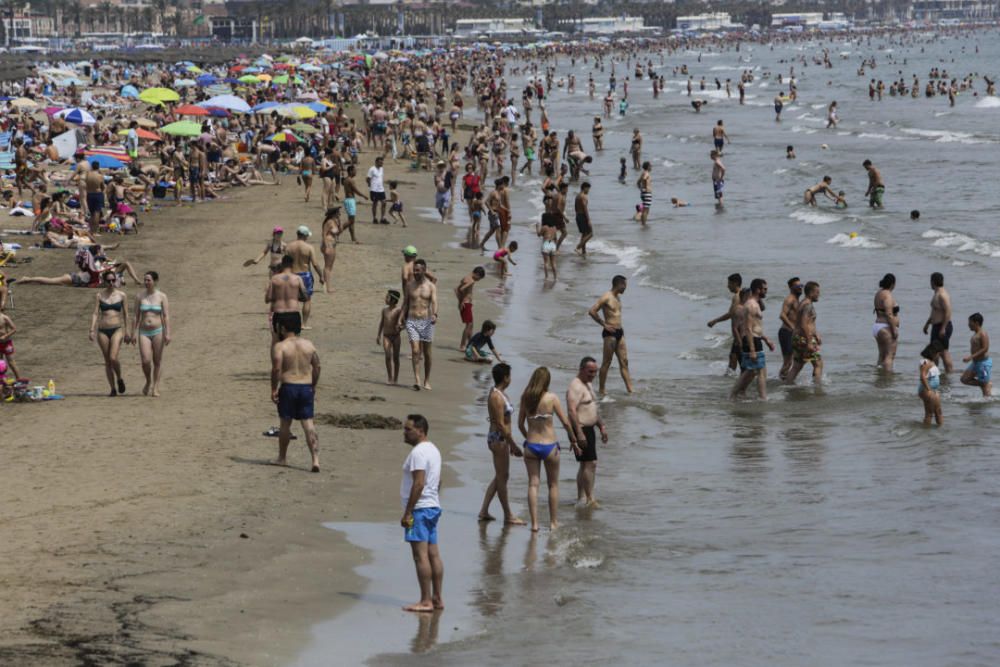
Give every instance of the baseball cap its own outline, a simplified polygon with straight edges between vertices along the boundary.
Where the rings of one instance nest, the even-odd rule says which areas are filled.
[[[412,245],[408,245],[402,251],[405,256],[416,256],[418,253],[416,247]]]
[[[273,234],[283,233],[283,228],[279,226],[276,226],[272,231]]]
[[[311,231],[306,225],[302,225],[297,228],[297,235],[307,236],[305,237],[311,236]]]

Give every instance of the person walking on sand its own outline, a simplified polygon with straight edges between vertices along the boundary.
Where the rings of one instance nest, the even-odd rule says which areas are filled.
[[[109,396],[113,397],[126,392],[126,386],[123,380],[119,357],[121,345],[129,342],[127,296],[125,292],[117,288],[114,273],[105,273],[102,278],[103,289],[95,297],[95,305],[91,321],[89,337],[91,341],[97,341],[103,355],[107,379],[111,388]]]
[[[567,391],[567,410],[570,423],[573,427],[581,452],[575,456],[579,466],[577,477],[577,504],[593,508],[598,506],[594,494],[597,462],[596,437],[595,427],[600,431],[602,444],[607,444],[608,438],[605,426],[599,415],[597,398],[591,385],[598,372],[598,365],[594,358],[587,356],[581,360],[577,376],[571,382]]]
[[[989,355],[989,335],[983,327],[984,317],[978,312],[968,316],[968,327],[974,333],[970,340],[970,355],[963,358],[963,362],[970,364],[961,376],[961,382],[966,385],[980,387],[983,397],[988,397],[992,395],[991,375],[992,371],[992,361]]]
[[[295,318],[279,318],[277,327],[280,340],[271,349],[271,400],[276,404],[280,420],[279,443],[279,455],[273,464],[282,466],[287,465],[286,455],[291,437],[292,420],[299,420],[306,435],[306,442],[311,455],[311,472],[319,473],[318,438],[314,423],[314,409],[315,393],[320,374],[320,360],[314,345],[306,339],[300,337],[301,327]]]
[[[581,454],[573,429],[565,415],[560,401],[557,395],[549,391],[551,376],[547,367],[538,367],[533,373],[521,397],[518,418],[519,429],[525,440],[523,453],[529,479],[528,500],[531,528],[533,532],[539,531],[538,510],[538,497],[541,469],[543,463],[547,478],[550,530],[558,529],[559,470],[560,448],[555,433],[553,417],[557,417],[566,431],[574,454]]]
[[[473,306],[473,290],[476,282],[485,277],[485,269],[481,266],[477,266],[467,275],[463,278],[455,289],[455,294],[458,301],[458,307],[463,327],[463,332],[460,344],[459,350],[464,352],[473,334],[474,329]]]
[[[513,514],[509,504],[507,487],[509,478],[510,456],[523,457],[523,452],[513,439],[511,427],[512,416],[514,409],[505,392],[511,381],[511,367],[505,363],[498,363],[492,367],[492,375],[494,382],[487,399],[489,430],[487,437],[487,445],[492,455],[495,475],[486,490],[478,518],[482,522],[496,520],[488,511],[494,497],[498,497],[503,511],[505,525],[525,525],[524,521]]]
[[[365,179],[369,189],[369,200],[372,206],[372,224],[388,224],[386,217],[386,196],[384,182],[384,177],[383,156],[377,156],[372,167],[369,168]]]
[[[392,385],[398,384],[401,338],[400,334],[402,326],[401,315],[400,292],[393,289],[388,289],[385,299],[385,306],[380,313],[379,324],[376,337],[376,344],[383,347],[387,374],[387,384]]]
[[[278,333],[279,320],[283,318],[293,318],[301,328],[300,304],[305,302],[306,295],[305,286],[300,276],[292,271],[294,258],[287,254],[282,257],[277,270],[272,276],[265,293],[265,303],[269,304],[269,321],[272,332],[272,346],[280,340]]]
[[[411,346],[411,359],[414,376],[413,389],[418,391],[422,389],[431,390],[429,379],[432,363],[432,344],[435,324],[438,316],[438,307],[436,285],[426,278],[426,262],[422,259],[418,259],[413,262],[413,278],[406,284],[402,312],[405,322],[405,326]],[[421,382],[419,370],[422,359],[424,367],[424,378]]]
[[[611,289],[601,296],[588,312],[589,316],[602,327],[603,358],[599,374],[599,392],[602,397],[606,395],[606,380],[613,358],[617,357],[622,377],[628,393],[634,393],[629,370],[627,348],[622,325],[622,314],[621,295],[626,291],[627,281],[625,276],[617,275],[613,277]]]
[[[355,233],[355,226],[357,210],[357,196],[368,200],[368,197],[361,193],[354,180],[356,173],[354,165],[350,165],[347,169],[347,175],[343,182],[344,195],[343,204],[344,212],[348,219],[345,228],[349,231],[352,243],[359,243],[356,238]],[[373,203],[373,212],[375,207]]]
[[[927,334],[930,328],[930,343],[940,342],[942,348],[939,356],[944,363],[945,373],[951,373],[953,369],[953,363],[949,350],[953,327],[951,319],[952,313],[952,307],[949,293],[944,287],[944,276],[939,272],[933,272],[930,278],[930,284],[934,292],[930,305],[930,314],[923,328],[923,333]]]
[[[341,232],[340,207],[336,206],[326,210],[322,225],[320,251],[323,256],[324,262],[322,273],[322,282],[325,287],[325,292],[329,294],[333,291],[331,282],[332,270],[336,257],[337,246]]]
[[[133,327],[130,337],[131,344],[139,346],[142,368],[146,381],[142,394],[160,397],[159,389],[162,359],[164,349],[171,341],[171,329],[167,296],[157,288],[159,276],[156,271],[149,271],[143,275],[144,290],[138,293],[136,299],[136,308]]]
[[[433,612],[444,608],[442,593],[444,569],[438,546],[437,526],[441,513],[439,490],[441,470],[441,455],[436,446],[428,439],[429,425],[425,417],[419,414],[409,414],[404,425],[404,442],[412,448],[404,462],[400,491],[403,514],[399,524],[404,528],[404,538],[410,545],[420,591],[420,599],[417,603],[402,607],[405,612]]]
[[[302,329],[309,330],[308,322],[311,311],[311,298],[313,293],[314,283],[313,269],[318,274],[320,285],[325,283],[322,270],[316,260],[316,253],[307,240],[311,235],[311,231],[306,225],[301,225],[296,229],[297,239],[287,245],[286,254],[292,257],[293,262],[292,269],[302,280],[305,290],[305,298],[302,304]]]

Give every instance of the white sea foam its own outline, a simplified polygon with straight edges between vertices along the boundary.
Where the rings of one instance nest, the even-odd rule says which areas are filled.
[[[876,139],[888,141],[894,140],[892,136],[880,133],[872,133],[864,132],[859,134],[859,138]]]
[[[901,132],[908,134],[931,139],[938,143],[950,143],[977,144],[994,143],[990,140],[985,138],[976,138],[972,133],[944,130],[928,130],[916,128],[903,128]]]
[[[642,267],[642,259],[645,253],[641,248],[629,245],[621,246],[617,246],[601,240],[595,240],[588,243],[588,249],[592,252],[600,254],[609,255],[615,258],[618,264],[628,269],[636,271]]]
[[[845,233],[840,233],[827,240],[828,244],[838,245],[845,248],[863,248],[872,249],[883,248],[886,246],[881,243],[860,235],[851,236]]]
[[[784,168],[780,168],[775,170],[771,173],[776,174],[780,174],[787,173],[789,169]]]
[[[972,252],[983,256],[994,257],[1000,257],[1000,246],[960,233],[930,229],[922,234],[922,238],[933,239],[934,247],[953,248],[960,252]]]
[[[666,167],[667,168],[671,168],[676,167],[678,163],[672,162],[672,161],[668,159],[664,159],[662,162],[662,166]]]
[[[1000,108],[1000,97],[990,96],[992,97],[986,97],[980,100],[973,105],[975,108],[986,109]]]
[[[825,107],[827,105],[824,103],[817,103],[819,104],[814,104],[810,105],[810,108],[815,109],[821,109]]]
[[[818,225],[823,225],[832,223],[841,220],[841,216],[831,213],[827,213],[816,210],[804,210],[800,209],[789,214],[789,217],[796,219],[807,224]]]
[[[640,285],[654,289],[670,292],[691,301],[701,301],[707,299],[707,296],[689,292],[675,287],[654,282],[647,277],[643,277],[639,282]]]

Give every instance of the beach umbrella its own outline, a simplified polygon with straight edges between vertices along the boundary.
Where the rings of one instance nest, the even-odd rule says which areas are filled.
[[[218,107],[204,107],[208,112],[210,116],[215,117],[227,118],[231,116],[230,112],[228,110]]]
[[[189,79],[176,79],[173,83],[174,86],[178,88],[191,87],[195,87],[197,84],[195,80]]]
[[[125,163],[114,157],[103,154],[85,154],[87,161],[91,163],[96,162],[100,168],[111,169],[119,169],[125,167]]]
[[[319,129],[303,122],[299,122],[292,125],[291,129],[296,131],[302,134],[315,134],[319,132]]]
[[[203,74],[198,76],[196,80],[197,85],[202,86],[209,86],[214,84],[218,82],[218,79],[214,76],[210,74]]]
[[[273,79],[270,75],[266,74],[259,74],[258,73],[257,78],[260,81],[269,82]]]
[[[192,63],[190,63],[185,66],[186,71],[195,74],[201,74],[205,71],[200,68]]]
[[[28,98],[21,97],[13,100],[10,103],[14,108],[22,111],[27,110],[33,110],[39,107],[38,103]]]
[[[321,68],[315,65],[307,63],[300,66],[299,68],[301,71],[312,72],[317,72],[321,71]]]
[[[137,135],[140,140],[148,140],[157,141],[161,139],[159,135],[146,129],[138,128],[136,130]],[[129,129],[123,129],[118,132],[119,135],[123,136],[128,135]]]
[[[247,74],[239,77],[238,81],[242,83],[255,84],[260,83],[260,79],[258,79],[256,75],[251,74]]]
[[[145,118],[138,118],[135,119],[137,123],[140,127],[149,128],[157,128],[157,123],[151,119]]]
[[[260,67],[254,66],[248,66],[250,67],[245,67],[242,71],[247,74],[254,74],[259,73],[262,71]]]
[[[233,95],[220,95],[211,98],[201,103],[200,106],[207,107],[214,107],[242,113],[247,113],[251,111],[249,104],[245,100]]]
[[[230,95],[233,93],[233,89],[229,85],[221,84],[217,84],[205,88],[205,92],[213,96],[219,96]],[[232,82],[236,82],[235,78]]]
[[[328,110],[327,106],[321,102],[312,102],[303,106],[306,107],[317,113],[322,113]]]
[[[311,101],[317,101],[319,98],[317,93],[313,91],[308,91],[301,94],[297,97],[298,100]]]
[[[128,84],[121,89],[120,94],[123,97],[137,99],[139,98],[139,91],[134,85]]]
[[[56,112],[55,116],[59,117],[70,123],[85,125],[91,125],[97,122],[94,116],[85,110],[78,108],[69,108]]]
[[[141,92],[139,96],[140,100],[150,104],[162,104],[166,102],[172,102],[177,101],[181,98],[178,93],[170,89],[157,87],[146,89]]]
[[[175,112],[180,115],[201,116],[208,116],[209,112],[203,107],[190,104],[184,104],[175,108]]]
[[[78,78],[74,77],[67,77],[67,78],[57,81],[56,84],[59,87],[68,87],[72,85],[80,86],[85,85],[84,81]]]
[[[286,106],[282,107],[277,110],[279,114],[284,117],[299,119],[306,119],[313,118],[319,114],[308,107],[303,105],[297,105],[295,106]]]
[[[177,121],[160,128],[161,133],[176,136],[182,136],[191,137],[200,136],[201,132],[201,126],[198,122],[186,121]]]
[[[272,101],[268,101],[266,102],[260,103],[252,107],[252,112],[255,113],[275,108],[280,106],[280,103]]]
[[[283,142],[297,142],[301,143],[302,139],[297,136],[289,130],[285,130],[268,137],[269,140],[280,143]]]

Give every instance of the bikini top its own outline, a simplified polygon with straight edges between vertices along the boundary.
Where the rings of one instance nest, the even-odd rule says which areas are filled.
[[[123,307],[123,301],[117,301],[119,302],[111,303],[99,302],[99,307],[100,311],[108,311],[110,310],[121,311]]]
[[[162,312],[163,309],[161,305],[155,304],[149,304],[142,303],[140,306],[140,312]]]
[[[496,392],[500,394],[503,399],[504,403],[504,415],[511,415],[514,411],[514,409],[508,398],[502,391],[495,387],[491,387],[491,393]]]

